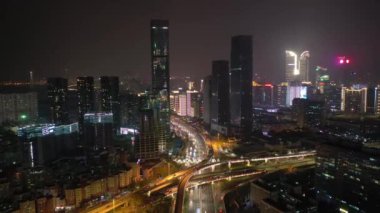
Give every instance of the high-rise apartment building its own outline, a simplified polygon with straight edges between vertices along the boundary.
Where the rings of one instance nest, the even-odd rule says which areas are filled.
[[[355,87],[348,88],[346,87],[342,87],[341,98],[341,110],[346,113],[352,113],[356,114],[361,113],[365,113],[367,109],[367,89],[368,88],[364,87],[355,86]]]
[[[101,111],[104,112],[112,112],[114,121],[113,124],[114,124],[114,128],[117,129],[120,127],[120,109],[119,88],[119,78],[114,76],[102,76],[101,78],[100,76],[100,81],[101,89],[100,87],[101,105]]]
[[[323,101],[316,101],[308,99],[296,98],[295,98],[292,105],[297,123],[298,127],[302,128],[307,127],[316,127],[320,126],[323,122],[324,117],[325,105]]]
[[[288,84],[287,82],[283,82],[283,83],[276,85],[275,94],[275,104],[278,106],[286,106],[287,94],[287,90]]]
[[[77,84],[78,104],[78,113],[79,133],[82,138],[83,134],[84,115],[87,113],[93,113],[95,110],[95,102],[94,85],[94,81],[93,77],[78,77],[77,80]]]
[[[59,124],[64,124],[69,121],[68,120],[67,101],[68,83],[67,79],[61,78],[48,78],[47,82],[48,92],[48,100],[50,108],[50,120],[52,123]]]
[[[178,110],[177,114],[180,116],[187,116],[187,95],[185,94],[179,94],[178,99]]]
[[[374,112],[377,116],[378,115],[380,114],[380,88],[378,85],[376,88],[375,86],[374,92],[375,90],[374,94],[375,92],[374,97]]]
[[[230,81],[230,118],[231,126],[234,130],[232,131],[236,133],[244,140],[250,139],[250,134],[252,130],[252,121],[253,117],[252,112],[252,65],[252,36],[241,35],[239,36],[234,36],[231,41],[231,58]]]
[[[327,111],[333,112],[337,112],[341,110],[341,102],[342,90],[340,86],[328,84],[329,85],[324,86],[324,90],[323,92],[325,99],[326,107]]]
[[[29,123],[33,122],[37,119],[38,115],[38,104],[37,93],[33,92],[26,93],[14,93],[0,94],[0,123],[7,121],[17,121],[23,123]]]
[[[199,115],[199,92],[194,90],[190,90],[186,91],[186,115],[190,117],[198,117]]]

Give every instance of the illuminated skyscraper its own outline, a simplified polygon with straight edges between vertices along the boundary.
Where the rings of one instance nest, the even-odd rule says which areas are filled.
[[[141,146],[147,146],[154,147],[153,151],[154,153],[141,155],[150,158],[153,156],[158,157],[156,151],[162,153],[166,151],[166,143],[168,142],[170,134],[170,87],[169,83],[170,79],[169,70],[169,24],[167,20],[151,20],[151,48],[152,70],[152,96],[149,101],[147,112],[152,112],[154,113],[148,116],[150,120],[149,127],[145,128],[144,123],[141,123],[141,134],[146,135],[151,134],[143,131],[149,131],[153,128],[155,132],[153,139],[145,139],[142,135]],[[151,143],[149,144],[143,144],[145,143]]]
[[[310,60],[310,55],[309,51],[305,51],[301,53],[299,61],[299,65],[300,77],[299,77],[301,82],[310,82],[309,72]]]
[[[375,90],[374,99],[374,112],[376,115],[380,115],[380,88],[378,85],[376,88],[375,86],[374,92]]]
[[[187,95],[185,94],[179,94],[179,99],[178,97],[179,101],[178,100],[179,104],[177,115],[178,114],[180,116],[187,116]]]
[[[286,70],[285,68],[286,73],[285,78],[286,82],[300,81],[301,82],[308,82],[310,81],[309,72],[309,61],[310,55],[309,51],[306,51],[302,52],[300,56],[295,52],[293,51],[287,50],[285,51],[286,55]]]
[[[152,53],[151,51],[152,59],[152,90],[154,95],[160,95],[164,99],[169,100],[169,82],[170,78],[169,71],[169,31],[168,26],[169,24],[167,20],[151,20],[151,47]]]
[[[199,97],[199,92],[195,90],[189,90],[187,91],[186,92],[186,116],[192,117],[196,117],[199,116]]]
[[[343,112],[350,113],[365,113],[367,109],[367,88],[365,87],[360,87],[356,86],[354,87],[349,88],[345,87],[342,87],[341,100],[341,109]]]
[[[48,90],[48,97],[50,109],[50,121],[56,124],[63,124],[67,122],[68,120],[67,101],[68,82],[67,79],[61,78],[48,78],[47,82]]]
[[[296,81],[298,76],[299,76],[298,61],[298,57],[297,53],[287,50],[285,51],[286,55],[286,74],[285,78],[286,82],[289,82]]]
[[[238,134],[244,140],[249,139],[252,128],[252,86],[252,36],[241,35],[239,36],[233,36],[231,43],[231,58],[230,81],[230,116],[232,131]]]
[[[276,86],[275,93],[274,95],[275,101],[276,106],[286,106],[287,94],[288,83],[287,82],[284,82]]]

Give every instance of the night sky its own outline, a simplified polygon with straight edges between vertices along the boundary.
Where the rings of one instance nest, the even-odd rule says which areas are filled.
[[[254,36],[254,71],[267,80],[280,81],[284,79],[284,49],[290,49],[298,51],[307,50],[311,52],[311,64],[325,66],[334,69],[334,56],[347,55],[351,57],[353,69],[363,74],[375,76],[380,79],[380,0],[374,0],[195,0],[191,1],[177,0],[127,0],[59,1],[3,0],[0,5],[1,35],[0,80],[27,80],[29,70],[33,70],[37,78],[57,76],[64,76],[66,68],[69,78],[81,75],[90,75],[94,76],[107,75],[130,76],[150,80],[150,19],[155,18],[170,19],[170,71],[172,76],[190,76],[199,78],[211,73],[211,60],[229,59],[231,35],[250,34]]]

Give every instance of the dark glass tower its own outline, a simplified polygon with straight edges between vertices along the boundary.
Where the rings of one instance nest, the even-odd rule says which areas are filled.
[[[67,122],[68,122],[67,99],[68,83],[67,79],[61,78],[48,78],[47,82],[48,92],[48,98],[50,109],[50,121],[56,124],[63,124]]]
[[[114,129],[116,129],[120,127],[120,110],[119,89],[119,79],[118,77],[110,76],[103,76],[100,78],[101,88],[100,92],[101,94],[101,111],[104,112],[112,112],[113,114],[113,119]]]
[[[77,80],[78,105],[78,113],[79,119],[78,117],[79,127],[79,133],[82,139],[83,134],[84,114],[91,112],[94,112],[95,103],[94,102],[94,81],[93,77],[78,77]]]
[[[211,91],[212,83],[212,76],[210,75],[204,78],[204,87],[202,92],[203,100],[203,113],[202,117],[204,122],[205,123],[207,128],[209,128],[211,124],[211,100],[212,95]]]
[[[235,132],[244,140],[248,140],[252,129],[252,68],[252,36],[242,35],[232,37],[231,46],[231,59],[230,82],[230,108],[231,124]]]
[[[211,86],[212,84],[211,117],[212,123],[225,126],[229,124],[230,120],[229,95],[229,66],[228,61],[222,60],[217,61],[212,61],[212,81]]]
[[[170,92],[169,79],[170,81],[169,68],[169,24],[167,20],[151,20],[151,46],[152,68],[152,98],[155,99],[155,104],[152,104],[151,107],[156,107],[158,112],[157,119],[156,119],[160,126],[160,131],[164,131],[159,135],[164,135],[165,141],[166,143],[169,139],[170,129]],[[165,147],[159,150],[166,151]]]
[[[167,20],[151,20],[151,47],[152,53],[151,51],[152,61],[152,90],[154,95],[160,94],[164,96],[167,96],[167,100],[169,100],[169,82],[170,78],[169,71],[169,31],[168,26],[169,24]]]

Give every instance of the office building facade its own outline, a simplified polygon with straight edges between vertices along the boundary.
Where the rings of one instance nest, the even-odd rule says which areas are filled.
[[[198,117],[199,115],[199,92],[194,90],[190,90],[186,91],[186,116],[191,117]]]
[[[212,84],[211,99],[211,127],[220,125],[223,126],[228,127],[230,121],[229,84],[229,66],[228,61],[222,60],[217,61],[212,61],[212,81],[211,86]]]
[[[77,79],[77,83],[78,105],[78,113],[79,133],[81,137],[82,140],[83,138],[83,133],[84,115],[87,113],[93,113],[95,110],[95,100],[94,85],[94,81],[93,77],[78,77]]]
[[[252,64],[252,36],[240,35],[242,36],[234,36],[231,41],[231,58],[230,81],[230,117],[231,127],[233,132],[238,135],[244,140],[249,140],[252,129],[252,121],[253,117],[252,112],[252,73],[253,69]]]
[[[169,22],[166,20],[151,20],[151,44],[152,86],[152,92],[153,98],[157,100],[160,104],[153,104],[152,107],[157,107],[157,109],[153,109],[154,111],[158,110],[158,119],[154,119],[161,126],[160,130],[165,139],[165,143],[169,140],[170,130],[170,85],[169,62]],[[161,151],[165,152],[166,148]]]
[[[159,118],[159,111],[155,108],[146,108],[140,110],[140,129],[139,127],[140,133],[139,138],[137,143],[135,146],[135,156],[139,159],[145,160],[156,159],[160,158],[161,154],[163,154],[166,149],[166,138],[162,129],[163,127],[158,120]]]
[[[202,96],[203,100],[202,102],[203,106],[203,110],[202,119],[205,124],[206,127],[210,127],[211,123],[211,99],[212,95],[211,93],[212,81],[212,77],[211,75],[204,78],[204,85],[202,91]]]
[[[117,129],[120,127],[120,109],[119,88],[119,78],[114,76],[102,76],[101,78],[100,76],[100,81],[101,89],[100,87],[101,105],[101,111],[104,112],[112,113],[114,121],[113,120],[114,128]]]

